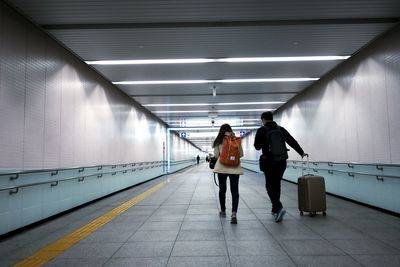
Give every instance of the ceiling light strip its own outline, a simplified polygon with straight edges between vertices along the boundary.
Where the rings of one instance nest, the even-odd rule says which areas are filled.
[[[215,130],[220,128],[218,127],[169,127],[171,128],[167,128],[167,130],[181,131],[182,130]],[[247,130],[256,129],[260,128],[260,126],[232,126],[231,128],[234,130]]]
[[[158,113],[156,114],[167,113],[208,113],[211,111],[207,110],[168,110],[166,111],[152,111],[152,113]],[[216,110],[212,112],[219,112],[217,113],[224,112],[242,112],[261,111],[272,111],[276,109],[233,109],[229,110]]]
[[[342,60],[346,60],[351,56],[298,56],[296,57],[254,57],[232,58],[214,58],[216,59],[208,58],[180,59],[155,59],[133,60],[108,60],[86,61],[87,64],[92,65],[141,65],[164,64],[191,64],[214,63],[240,63],[273,62],[285,62],[308,61],[323,61]]]
[[[300,56],[298,57],[252,57],[236,58],[232,58],[218,59],[217,63],[218,62],[225,62],[240,63],[261,62],[286,62],[307,61],[322,61],[341,60],[345,60],[349,58],[351,56]]]
[[[210,83],[213,81],[209,80],[161,80],[159,81],[127,81],[113,82],[113,84],[128,85],[144,85],[165,84],[201,84]]]
[[[320,79],[318,78],[300,77],[298,78],[268,78],[246,79],[231,79],[209,80],[167,80],[145,81],[125,81],[113,82],[113,84],[118,85],[146,85],[169,84],[196,84],[219,83],[246,83],[269,82],[296,82],[315,81]]]
[[[190,103],[168,104],[146,104],[142,106],[151,107],[165,107],[170,106],[168,107],[189,106],[218,106],[237,105],[256,105],[275,104],[283,104],[287,102],[278,101],[274,101],[272,102],[239,102],[233,103],[235,102],[229,103],[196,103],[188,104]]]

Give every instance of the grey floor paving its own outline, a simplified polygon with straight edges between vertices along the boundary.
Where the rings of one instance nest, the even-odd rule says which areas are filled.
[[[210,170],[203,164],[168,176],[164,176],[101,200],[0,241],[0,266],[11,266],[89,222],[145,191],[160,182],[169,179],[169,183],[71,247],[47,263],[46,266],[216,266],[355,266],[400,266],[400,219],[390,215],[327,195],[327,217],[320,215],[314,217],[300,216],[297,207],[297,186],[283,181],[281,199],[287,211],[283,222],[275,223],[270,213],[271,205],[265,191],[263,175],[249,172],[240,177],[240,196],[237,225],[230,224],[231,196],[228,188],[226,205],[227,209],[227,217],[219,217],[218,189],[214,184]]]

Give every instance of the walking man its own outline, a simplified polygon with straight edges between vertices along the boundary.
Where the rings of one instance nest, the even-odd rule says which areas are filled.
[[[280,200],[281,190],[281,181],[286,168],[287,160],[288,156],[286,146],[286,142],[290,146],[302,157],[307,155],[303,150],[298,143],[290,134],[286,129],[278,125],[273,119],[273,112],[265,112],[261,114],[261,119],[264,126],[259,128],[256,133],[254,145],[255,149],[258,150],[262,149],[262,155],[260,158],[260,169],[264,172],[267,192],[272,204],[272,214],[275,218],[275,222],[281,222],[286,212]]]

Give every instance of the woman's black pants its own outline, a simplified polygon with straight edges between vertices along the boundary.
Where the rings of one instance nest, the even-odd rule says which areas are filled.
[[[226,174],[218,173],[219,189],[219,198],[221,209],[221,211],[225,211],[226,207],[225,208],[225,203],[227,187],[227,179],[229,176],[230,183],[230,187],[232,198],[232,212],[237,212],[239,200],[239,175],[237,174]]]

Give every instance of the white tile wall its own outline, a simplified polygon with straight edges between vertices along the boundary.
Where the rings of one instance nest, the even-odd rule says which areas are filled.
[[[331,161],[400,164],[400,104],[400,26],[397,27],[346,62],[338,70],[331,73],[311,88],[286,105],[276,116],[277,120],[290,131],[303,147],[305,151],[310,153],[310,159],[317,161]],[[291,158],[299,157],[292,151]]]
[[[55,168],[90,165],[163,160],[163,144],[166,140],[166,128],[137,105],[127,96],[99,76],[49,37],[0,2],[0,148],[0,168],[12,169]],[[189,159],[199,152],[193,146],[179,138],[173,138],[171,144],[173,151],[173,159],[178,160]]]
[[[399,51],[400,39],[400,34],[396,34],[398,35],[392,37],[385,50],[387,54],[385,58],[385,75],[386,87],[390,88],[387,92],[388,105],[387,108],[388,112],[389,130],[389,135],[390,155],[392,162],[400,163],[400,122],[399,118],[400,110],[400,65],[400,55]]]
[[[46,66],[43,60],[40,60],[42,55],[45,54],[46,48],[45,40],[38,35],[38,33],[33,27],[29,27],[28,34],[28,41],[31,45],[28,46],[26,51],[27,55],[26,74],[26,82],[25,89],[26,93],[25,100],[25,123],[23,143],[24,148],[23,156],[24,156],[22,166],[27,169],[38,168],[42,168],[43,164],[44,145],[45,103],[45,96]]]
[[[9,169],[31,169],[56,168],[164,160],[163,145],[166,141],[166,128],[129,97],[114,87],[42,32],[37,29],[0,2],[0,168]],[[0,235],[97,198],[158,176],[164,172],[163,167],[137,172],[133,175],[118,174],[114,176],[106,175],[101,179],[94,177],[87,177],[84,182],[70,181],[61,182],[55,187],[44,185],[20,188],[18,193],[10,195],[8,191],[0,192],[0,217],[5,219],[0,221]],[[183,139],[174,138],[170,144],[176,160],[194,159],[195,148]],[[50,178],[32,174],[19,179],[27,183]],[[0,182],[9,185],[8,177],[3,177]],[[177,166],[174,170],[190,165],[190,163]],[[63,177],[60,173],[57,178]]]
[[[176,161],[190,159],[195,159],[197,155],[202,155],[202,154],[199,150],[183,139],[178,136],[177,134],[171,133],[170,136],[171,148],[171,152],[170,157],[171,161]]]
[[[74,73],[74,67],[68,64],[65,64],[62,69],[62,78],[61,99],[61,103],[60,107],[61,111],[60,119],[61,123],[60,130],[60,140],[62,140],[60,147],[60,167],[74,166],[74,115],[73,117],[75,106],[73,81],[75,80],[73,75]]]
[[[327,161],[400,164],[400,69],[400,26],[398,26],[384,36],[343,64],[336,70],[288,103],[275,115],[275,120],[287,129],[297,140],[306,152],[310,154],[310,159],[317,161]],[[243,139],[246,159],[258,159],[258,154],[254,151],[253,144],[255,135],[255,131]],[[289,155],[290,159],[299,159],[299,155],[291,149]]]
[[[0,158],[0,162],[10,168],[14,168],[19,167],[23,160],[24,115],[25,97],[25,88],[26,52],[26,28],[24,23],[16,23],[10,18],[13,12],[5,9],[1,12],[5,15],[1,17],[2,22],[0,32],[1,44],[0,59],[0,67],[1,71],[0,78],[0,120],[1,124],[0,131],[0,143],[1,153],[6,153]]]

